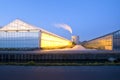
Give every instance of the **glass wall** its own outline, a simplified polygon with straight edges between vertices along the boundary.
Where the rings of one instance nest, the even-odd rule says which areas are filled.
[[[36,32],[32,31],[34,32],[30,31],[9,31],[11,32],[7,31],[0,31],[0,48],[39,48],[39,32]]]
[[[112,35],[109,35],[102,37],[89,41],[84,44],[84,45],[86,48],[97,49],[108,50],[112,50]]]
[[[0,48],[41,48],[39,47],[44,48],[55,48],[70,47],[72,44],[72,42],[68,40],[61,37],[58,37],[57,35],[46,33],[48,32],[42,32],[42,35],[40,31],[42,31],[39,28],[28,24],[20,20],[17,19],[7,25],[1,28],[0,31]]]
[[[118,31],[114,33],[113,36],[113,49],[116,50],[120,50],[120,31]]]
[[[64,39],[61,38],[47,33],[42,32],[41,35],[41,48],[45,48],[49,49],[54,48],[58,48],[71,47],[72,46],[72,42],[68,40]]]

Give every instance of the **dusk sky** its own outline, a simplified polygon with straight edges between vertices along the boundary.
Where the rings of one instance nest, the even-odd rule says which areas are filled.
[[[3,26],[16,19],[17,18],[18,18],[30,24],[37,26],[56,34],[66,38],[69,39],[71,38],[71,35],[76,35],[80,36],[80,41],[89,40],[103,35],[120,29],[120,0],[0,0],[0,26]],[[66,30],[62,29],[63,28],[56,27],[56,24],[65,24],[71,26],[73,34],[72,32],[72,34]]]

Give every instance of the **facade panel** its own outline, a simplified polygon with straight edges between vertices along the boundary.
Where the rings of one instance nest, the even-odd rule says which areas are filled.
[[[49,32],[40,28],[34,26],[23,22],[23,21],[17,19],[7,25],[1,28],[0,31],[0,48],[49,48],[47,49],[51,48],[49,49],[53,48],[57,48],[70,47],[72,46],[72,42],[71,41],[57,35]]]
[[[39,48],[39,33],[40,33],[38,29],[28,24],[23,22],[23,21],[17,19],[7,25],[1,28],[0,31],[0,48]]]
[[[118,31],[114,33],[113,36],[113,46],[114,50],[120,50],[120,31]]]
[[[42,32],[41,35],[41,48],[48,48],[46,49],[53,48],[60,48],[71,47],[72,46],[72,42],[68,40],[63,39],[59,37],[46,33]]]
[[[112,42],[113,38],[112,35],[109,35],[102,37],[89,41],[84,44],[85,47],[88,48],[95,49],[108,50],[112,50],[112,46],[113,42],[112,44],[113,40]]]
[[[100,37],[97,38],[86,42],[83,44],[86,48],[98,49],[109,50],[120,50],[120,30],[113,32],[104,36]]]
[[[10,32],[0,31],[0,48],[39,48],[39,32],[26,32],[28,31],[24,32],[19,32],[13,31],[15,32]]]

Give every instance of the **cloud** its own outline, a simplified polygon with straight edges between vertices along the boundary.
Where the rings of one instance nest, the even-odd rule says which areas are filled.
[[[68,31],[72,34],[72,29],[69,25],[65,24],[55,24],[56,27],[61,28],[62,28]]]

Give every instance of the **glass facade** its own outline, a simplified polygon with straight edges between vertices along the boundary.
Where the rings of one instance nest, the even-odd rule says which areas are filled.
[[[41,35],[41,48],[47,48],[47,49],[51,48],[49,49],[54,48],[60,48],[71,47],[72,46],[72,42],[68,40],[60,38],[60,37],[54,35],[50,35],[52,34],[42,32]]]
[[[30,32],[26,31],[22,32],[21,31],[19,32],[20,31],[15,32],[17,31],[12,32],[0,31],[0,48],[39,48],[39,32],[34,32],[28,31]]]
[[[109,50],[120,50],[120,30],[117,31],[112,33],[111,33],[102,37],[97,38],[86,42],[83,44],[86,48],[98,49]]]
[[[23,22],[23,21],[17,19],[7,25],[1,28],[0,29],[0,48],[51,48],[49,49],[53,48],[57,48],[68,47],[72,46],[72,42],[66,39],[56,35],[52,33],[46,31],[42,29],[39,29],[39,28],[28,24]]]
[[[87,48],[94,49],[107,50],[112,50],[112,35],[109,35],[102,37],[89,41],[84,44],[85,47]]]
[[[118,32],[113,33],[113,49],[116,50],[120,50],[120,31],[116,31]]]

